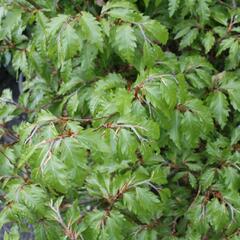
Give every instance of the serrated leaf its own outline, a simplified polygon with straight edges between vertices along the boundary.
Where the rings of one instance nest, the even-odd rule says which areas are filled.
[[[191,24],[190,26],[186,26],[179,31],[177,33],[174,38],[175,40],[181,38],[189,32],[191,28]]]
[[[210,108],[216,121],[220,124],[221,128],[223,128],[226,124],[229,113],[227,98],[226,97],[222,92],[218,91],[210,95],[209,96],[207,99]]]
[[[240,85],[239,81],[236,80],[238,79],[230,79],[228,82],[221,84],[221,88],[226,89],[229,95],[230,101],[230,102],[234,109],[240,111],[240,102],[239,93]]]
[[[34,225],[34,234],[36,238],[36,239],[41,240],[48,239],[55,240],[59,240],[60,237],[61,239],[61,228],[57,224],[53,224],[53,222],[51,221],[46,221],[35,224]]]
[[[208,3],[209,3],[209,0],[198,0],[198,7],[196,11],[197,13],[200,17],[200,18],[203,22],[208,20],[210,15],[210,11]]]
[[[169,16],[172,17],[178,8],[179,6],[180,0],[169,0],[168,2],[168,6]]]
[[[193,189],[195,189],[197,184],[197,179],[196,178],[193,174],[189,173],[188,175],[189,179],[189,182]]]
[[[181,116],[179,112],[180,111],[174,111],[173,115],[172,116],[171,123],[171,127],[169,131],[169,135],[172,140],[176,145],[179,149],[180,147],[181,136],[180,133],[180,125],[182,117]]]
[[[240,126],[237,126],[233,131],[231,135],[231,145],[236,144],[240,139]]]
[[[130,9],[122,8],[117,8],[110,10],[107,14],[113,18],[120,19],[125,22],[140,22],[142,19],[142,15],[137,12]]]
[[[158,235],[156,230],[150,229],[145,229],[141,231],[136,235],[136,238],[139,240],[156,240],[158,239]]]
[[[142,131],[140,128],[140,131],[143,135],[155,140],[159,139],[160,135],[160,131],[159,124],[151,120],[147,120],[140,124],[142,125],[144,129]]]
[[[207,132],[211,131],[213,127],[213,122],[211,113],[208,107],[205,106],[201,100],[197,99],[193,99],[188,101],[184,104],[194,113],[197,114],[202,125],[203,126],[202,131]]]
[[[230,48],[234,42],[235,40],[234,38],[230,37],[231,38],[224,39],[220,44],[219,49],[217,53],[217,57],[219,55],[224,51]]]
[[[200,137],[201,130],[199,127],[200,121],[194,114],[189,111],[188,111],[186,112],[185,112],[181,122],[181,129],[184,136],[188,144],[194,146],[198,141],[199,135]]]
[[[199,33],[198,29],[196,28],[194,28],[190,30],[182,39],[180,43],[180,48],[182,49],[186,47],[191,45],[197,37]]]
[[[167,43],[169,34],[168,35],[168,31],[165,26],[164,26],[157,21],[155,20],[149,20],[143,24],[144,28],[150,36],[160,43],[165,44]]]
[[[91,14],[87,12],[82,12],[82,15],[79,23],[85,38],[91,43],[94,44],[101,50],[103,46],[103,42],[102,31],[100,26],[95,17]]]
[[[70,99],[68,99],[67,104],[67,109],[70,115],[70,116],[74,116],[74,114],[75,114],[77,110],[79,105],[78,102],[79,104],[78,100],[79,98],[77,92],[75,94],[70,97]]]
[[[213,33],[209,31],[209,32],[206,33],[202,41],[203,45],[205,49],[205,53],[208,53],[212,48],[214,46],[215,40]]]
[[[116,8],[124,8],[134,10],[136,10],[136,6],[131,2],[124,0],[120,1],[110,1],[110,2],[108,1],[103,7],[101,12],[102,14],[106,12],[111,9]]]
[[[205,190],[211,185],[214,179],[215,175],[215,169],[211,168],[207,169],[203,172],[203,173],[200,178],[200,184],[203,188]]]
[[[121,89],[121,87],[116,93],[114,99],[115,104],[113,105],[116,105],[116,111],[123,115],[130,113],[131,109],[131,105],[133,97],[133,95],[128,93],[125,89]]]
[[[214,20],[224,25],[225,26],[227,26],[228,22],[228,16],[225,11],[222,11],[222,9],[217,9],[217,10],[212,12],[212,16]]]
[[[230,191],[230,189],[237,192],[238,188],[240,182],[240,178],[238,174],[238,170],[232,167],[225,167],[227,168],[222,169],[220,174],[221,174],[222,179],[223,177],[224,182]]]
[[[85,158],[85,150],[80,148],[80,147],[77,140],[72,138],[67,138],[62,141],[62,148],[63,150],[61,154],[61,157],[64,162],[66,162],[67,165],[71,163],[76,166],[81,165],[83,165],[86,159]]]
[[[38,122],[40,123],[44,123],[49,121],[49,122],[57,120],[57,117],[53,115],[50,111],[47,111],[42,109],[39,114],[38,117]]]
[[[8,201],[12,201],[23,204],[30,209],[38,212],[43,210],[44,209],[44,205],[47,198],[47,196],[43,189],[42,189],[38,186],[33,184],[29,185],[24,185],[21,183],[13,183],[13,184],[9,186],[9,191],[6,197]]]
[[[18,229],[18,227],[17,226],[13,226],[10,230],[9,232],[5,231],[3,240],[18,240],[20,239],[20,235]]]
[[[13,57],[13,65],[14,69],[18,72],[18,70],[20,70],[27,76],[29,76],[28,62],[27,60],[26,53],[23,49],[23,51],[16,51]]]
[[[64,61],[74,56],[76,52],[80,49],[80,46],[81,42],[79,37],[74,29],[68,24],[67,25],[61,32],[59,40],[57,42],[58,48],[58,52],[59,60],[61,61],[62,65]]]
[[[117,211],[111,211],[111,213],[107,221],[106,227],[106,231],[108,232],[110,238],[114,240],[120,240],[124,239],[124,232],[123,234],[125,223],[126,225],[126,220],[122,214],[121,214]]]
[[[231,67],[232,68],[236,68],[238,65],[240,61],[239,59],[240,47],[238,41],[235,41],[231,46],[229,50],[229,59]]]
[[[10,11],[8,11],[6,16],[2,21],[2,25],[0,31],[0,40],[4,38],[5,36],[10,34],[13,29],[18,25],[21,20],[21,17],[22,13],[20,9],[19,8],[17,9],[13,9]]]
[[[153,211],[154,207],[159,203],[159,200],[156,195],[155,195],[148,190],[144,188],[141,188],[137,187],[136,190],[136,199],[139,203],[142,208],[147,210],[149,211]]]
[[[134,55],[135,49],[137,47],[136,42],[137,40],[132,27],[128,24],[123,24],[125,25],[118,26],[115,31],[113,37],[113,41],[112,43],[114,48],[116,48],[121,56],[125,59],[130,60],[132,59]]]
[[[152,172],[151,176],[151,180],[153,183],[162,184],[167,184],[168,182],[167,177],[169,173],[169,168],[158,167]]]
[[[134,155],[137,148],[137,144],[136,139],[130,131],[123,129],[119,132],[118,137],[118,148],[123,155],[128,156],[133,158]]]
[[[174,79],[168,78],[164,78],[164,76],[161,80],[162,82],[160,86],[160,93],[163,99],[164,99],[171,109],[175,106],[177,101],[177,97],[176,93],[177,91],[177,87],[174,81]]]
[[[47,25],[47,30],[50,35],[53,36],[59,31],[65,21],[67,21],[68,16],[63,14],[60,14],[56,17],[52,18],[50,22]]]
[[[228,223],[229,222],[228,211],[225,205],[226,204],[221,204],[215,197],[207,206],[207,210],[209,213],[209,219],[211,224],[215,230],[215,231],[219,231],[219,230],[224,228]]]
[[[70,187],[69,183],[69,179],[65,164],[55,156],[53,155],[49,161],[47,163],[42,176],[44,182],[50,186],[48,187],[50,187],[57,191],[62,193],[66,193],[68,188]]]
[[[151,45],[147,42],[145,40],[143,48],[143,56],[142,61],[144,66],[151,67],[155,62],[156,61],[163,55],[163,53],[161,49],[158,45]]]

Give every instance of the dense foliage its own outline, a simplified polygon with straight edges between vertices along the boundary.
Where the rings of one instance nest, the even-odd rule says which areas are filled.
[[[21,113],[27,113],[29,119],[10,130],[17,140],[14,144],[0,146],[0,197],[4,207],[0,214],[0,228],[6,223],[12,222],[12,231],[5,234],[5,239],[19,239],[18,233],[31,224],[34,230],[35,239],[44,240],[65,239],[106,240],[137,239],[141,240],[172,239],[208,240],[229,239],[236,240],[240,238],[240,80],[240,7],[238,1],[202,0],[123,0],[119,1],[49,0],[0,0],[0,49],[1,65],[18,76],[22,72],[26,79],[23,83],[23,91],[17,103],[13,100],[9,89],[5,89],[0,99],[1,134],[6,134],[5,123]]]

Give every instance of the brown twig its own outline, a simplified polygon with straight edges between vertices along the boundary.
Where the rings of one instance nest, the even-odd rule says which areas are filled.
[[[100,223],[100,228],[103,228],[106,224],[107,219],[110,215],[112,209],[115,203],[121,198],[122,198],[123,194],[129,190],[131,182],[126,182],[125,185],[124,183],[120,189],[119,188],[116,194],[112,196],[110,196],[106,199],[109,205],[105,210],[104,215],[101,220]]]

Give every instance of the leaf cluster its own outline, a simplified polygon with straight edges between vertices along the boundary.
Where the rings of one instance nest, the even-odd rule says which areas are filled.
[[[0,202],[4,207],[0,213],[0,228],[7,223],[13,223],[12,230],[4,235],[4,239],[19,239],[19,235],[30,223],[33,228],[35,239],[41,240],[68,239],[106,240],[141,239],[147,240],[202,239],[239,239],[240,215],[239,193],[240,187],[240,83],[239,79],[240,69],[240,4],[236,1],[200,0],[137,0],[108,1],[58,0],[51,1],[35,0],[0,0],[0,64],[15,72],[17,77],[21,71],[27,79],[23,84],[23,91],[17,103],[12,100],[11,91],[6,89],[0,98],[0,134],[5,134],[6,128],[4,124],[23,112],[28,115],[28,120],[11,129],[17,140],[12,146],[0,145]]]

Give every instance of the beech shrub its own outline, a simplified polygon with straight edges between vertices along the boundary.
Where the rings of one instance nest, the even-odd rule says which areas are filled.
[[[5,233],[4,239],[21,239],[19,234],[31,224],[36,240],[57,240],[61,239],[100,240],[172,240],[179,239],[199,240],[240,239],[240,78],[240,3],[236,0],[123,0],[119,1],[49,0],[0,0],[0,64],[14,73],[17,79],[22,72],[25,77],[19,100],[15,102],[9,89],[4,90],[0,99],[0,134],[13,134],[17,140],[13,143],[0,145],[0,201],[3,208],[0,213],[0,227],[11,222],[11,230]],[[10,129],[3,124],[25,112],[29,118]]]

